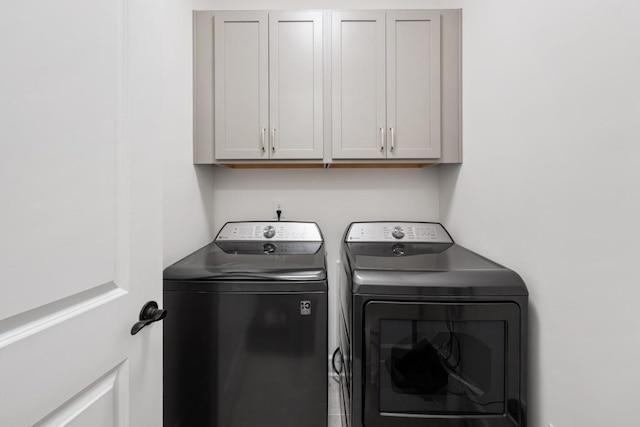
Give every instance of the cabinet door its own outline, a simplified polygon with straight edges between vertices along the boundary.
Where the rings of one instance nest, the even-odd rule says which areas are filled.
[[[350,11],[348,12],[333,12],[332,18],[332,158],[343,159],[377,159],[386,157],[385,88],[385,11]]]
[[[214,18],[214,47],[215,151],[216,159],[268,159],[267,145],[268,117],[268,16],[266,12],[216,12]]]
[[[323,155],[323,45],[322,12],[270,12],[269,18],[270,144],[270,159],[321,159]]]
[[[440,14],[436,11],[387,11],[387,96],[388,158],[439,158],[441,141],[440,92],[441,81],[440,77]]]

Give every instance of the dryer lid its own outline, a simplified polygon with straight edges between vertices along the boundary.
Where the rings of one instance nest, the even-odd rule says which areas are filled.
[[[475,295],[512,295],[527,296],[528,292],[524,283],[517,273],[495,262],[454,243],[446,231],[440,224],[430,223],[411,223],[411,227],[401,226],[406,235],[399,238],[392,235],[397,225],[408,223],[354,223],[347,230],[343,244],[343,257],[353,292],[358,294],[383,295],[440,295],[444,296]],[[422,227],[433,228],[434,232],[415,232]],[[413,233],[406,232],[413,228]]]
[[[456,244],[445,245],[438,247],[423,244],[421,248],[400,256],[389,255],[390,249],[388,245],[386,253],[381,256],[371,255],[371,251],[361,251],[353,246],[364,244],[345,244],[351,272],[353,292],[359,294],[384,295],[458,295],[520,295],[527,296],[528,292],[524,283],[518,274],[511,270]],[[370,250],[372,246],[381,244],[367,244]]]
[[[448,244],[443,243],[433,244],[406,244],[398,243],[394,244],[380,243],[345,243],[343,248],[349,261],[350,267],[355,270],[400,271],[431,272],[441,271],[470,270],[477,271],[486,270],[503,269],[504,267],[490,260],[454,243]]]

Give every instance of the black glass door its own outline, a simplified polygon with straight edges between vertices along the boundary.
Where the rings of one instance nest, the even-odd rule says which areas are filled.
[[[508,399],[518,399],[519,339],[519,307],[513,303],[480,303],[470,304],[436,303],[371,302],[365,306],[365,344],[366,348],[365,383],[365,423],[366,427],[426,425],[425,418],[450,422],[452,417],[470,422],[474,419],[496,418],[495,425],[514,425],[504,421]]]

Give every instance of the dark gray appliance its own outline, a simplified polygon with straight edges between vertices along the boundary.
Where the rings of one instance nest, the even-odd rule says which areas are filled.
[[[327,279],[324,241],[316,223],[290,222],[236,222],[225,224],[213,242],[164,270],[164,306],[170,314],[164,321],[164,425],[168,427],[256,427],[327,427]]]
[[[352,223],[345,233],[342,249],[343,270],[340,279],[340,352],[342,359],[341,395],[348,427],[526,427],[527,353],[527,318],[528,290],[518,274],[454,243],[447,231],[440,224],[417,222]]]

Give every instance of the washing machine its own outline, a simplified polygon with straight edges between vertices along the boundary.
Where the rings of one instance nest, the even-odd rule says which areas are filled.
[[[164,270],[164,306],[169,314],[164,321],[164,427],[301,427],[327,427],[327,280],[324,242],[318,224],[306,222],[231,222],[224,225],[213,242]]]
[[[456,244],[441,224],[425,222],[358,222],[350,224],[345,233],[341,251],[339,345],[342,362],[341,396],[346,415],[345,424],[352,427],[526,427],[527,377],[527,328],[528,292],[524,282],[517,273]]]

